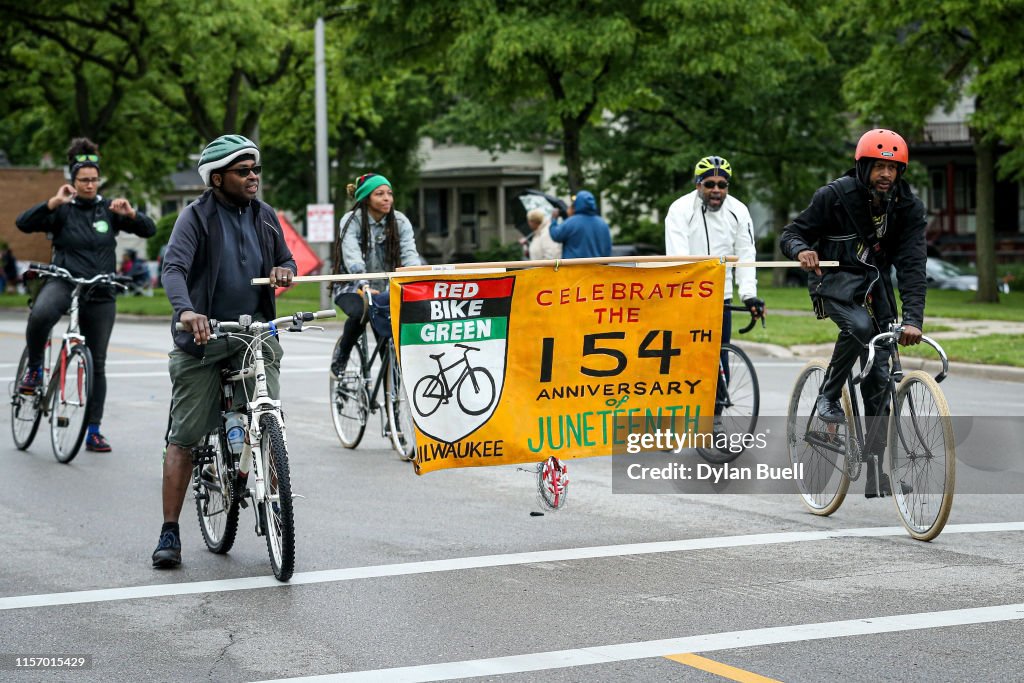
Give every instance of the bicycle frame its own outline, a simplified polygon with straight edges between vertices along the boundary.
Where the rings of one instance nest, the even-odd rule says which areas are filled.
[[[468,353],[470,348],[460,344],[455,345],[463,348],[463,356],[445,368],[441,362],[440,358],[434,358],[438,366],[438,372],[436,376],[439,380],[445,394],[435,396],[429,393],[428,396],[432,398],[438,398],[446,401],[452,397],[455,389],[466,379],[468,374],[473,381],[475,391],[480,389],[474,377],[471,372],[471,367],[468,360]],[[465,365],[464,366],[458,378],[455,382],[449,383],[445,373],[461,364]]]

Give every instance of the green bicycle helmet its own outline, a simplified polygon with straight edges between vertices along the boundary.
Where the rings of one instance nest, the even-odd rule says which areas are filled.
[[[730,164],[724,157],[711,155],[703,158],[697,162],[694,173],[694,182],[699,183],[706,177],[719,175],[723,176],[727,179],[731,179],[732,171]]]
[[[210,176],[213,172],[226,167],[239,157],[247,154],[255,156],[255,164],[260,164],[260,153],[257,145],[244,136],[235,134],[227,134],[219,137],[207,145],[200,156],[198,167],[198,171],[205,185],[210,186]]]

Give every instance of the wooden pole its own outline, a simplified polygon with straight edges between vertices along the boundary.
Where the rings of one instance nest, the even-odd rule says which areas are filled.
[[[293,283],[312,282],[339,282],[382,279],[391,279],[396,277],[429,276],[493,274],[505,272],[509,269],[521,269],[539,267],[552,267],[556,269],[563,266],[613,264],[634,264],[644,267],[665,267],[709,260],[707,256],[675,256],[653,255],[651,256],[595,257],[568,259],[447,264],[400,267],[397,271],[370,273],[299,276],[293,277]],[[801,265],[796,261],[768,261],[740,262],[737,256],[715,257],[732,267],[785,268],[797,268]],[[253,278],[250,284],[257,285],[269,284],[269,278]],[[838,261],[820,261],[820,267],[838,267]]]

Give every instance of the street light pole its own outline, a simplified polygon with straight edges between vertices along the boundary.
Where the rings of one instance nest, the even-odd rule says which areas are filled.
[[[327,116],[327,102],[326,83],[324,21],[322,17],[318,17],[315,24],[314,62],[315,66],[315,129],[317,204],[326,204],[330,202],[329,187]],[[326,266],[330,253],[330,244],[320,243],[317,247],[318,255]],[[327,287],[322,287],[320,293],[320,309],[327,309],[331,303]]]

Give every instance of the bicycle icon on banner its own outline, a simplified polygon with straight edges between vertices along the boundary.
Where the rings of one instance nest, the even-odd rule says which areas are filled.
[[[418,414],[425,418],[435,413],[442,404],[449,405],[451,397],[455,396],[458,406],[465,414],[474,416],[484,414],[492,405],[496,397],[496,386],[492,374],[483,366],[471,366],[467,356],[470,351],[480,351],[480,349],[463,344],[457,343],[453,346],[464,350],[460,359],[445,367],[441,360],[446,352],[428,355],[437,363],[438,373],[421,377],[416,383],[413,390],[413,404]],[[463,366],[458,377],[453,383],[449,383],[447,373],[460,365]]]

